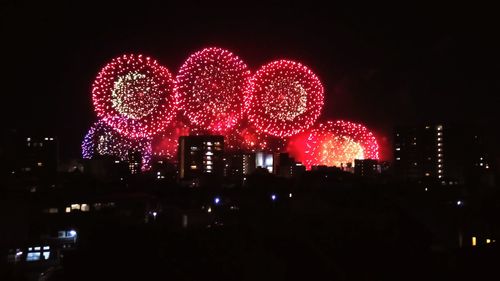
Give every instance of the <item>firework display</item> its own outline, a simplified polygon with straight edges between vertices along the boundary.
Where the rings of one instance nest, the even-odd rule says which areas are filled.
[[[142,170],[148,170],[150,166],[151,154],[152,154],[151,145],[151,141],[149,138],[141,139],[129,139],[124,137],[104,122],[102,121],[97,121],[90,129],[84,138],[82,145],[82,154],[84,159],[91,159],[98,155],[114,156],[123,161],[128,161],[130,156],[134,153],[140,153],[142,158],[141,161]]]
[[[249,121],[258,131],[278,137],[288,137],[301,132],[312,126],[320,114],[323,103],[323,88],[321,83],[317,76],[305,66],[297,62],[285,60],[280,60],[269,63],[260,68],[253,76],[250,83],[248,85],[246,103]]]
[[[241,120],[243,111],[245,89],[250,78],[250,72],[244,62],[235,55],[226,50],[218,48],[206,48],[191,55],[180,68],[176,81],[176,93],[178,94],[180,105],[184,110],[192,125],[213,133],[221,134],[225,133],[233,127]]]
[[[163,157],[168,160],[176,161],[177,157],[178,145],[178,141],[179,137],[184,136],[188,136],[190,132],[190,128],[181,121],[177,121],[175,125],[170,127],[165,130],[165,132],[158,135],[153,138],[153,143],[152,147],[154,155]]]
[[[149,137],[165,129],[170,123],[176,112],[177,100],[174,93],[174,81],[168,69],[160,65],[153,59],[140,55],[124,55],[114,59],[101,70],[94,82],[92,88],[93,103],[98,117],[123,135],[132,138],[140,138]]]
[[[331,121],[314,125],[321,112],[324,102],[324,89],[319,79],[310,69],[298,62],[287,60],[278,60],[262,66],[252,75],[245,63],[233,53],[220,48],[206,48],[191,55],[180,68],[175,80],[167,69],[153,59],[140,55],[124,55],[111,60],[99,73],[92,86],[92,100],[99,120],[91,127],[82,144],[83,158],[90,159],[97,155],[111,155],[127,162],[134,153],[141,153],[143,170],[149,170],[151,155],[160,156],[171,162],[177,159],[178,142],[179,136],[219,134],[225,136],[225,148],[230,151],[263,151],[272,153],[287,152],[309,169],[315,165],[338,166],[349,166],[357,159],[379,159],[379,147],[373,134],[363,125],[345,121]]]
[[[292,138],[287,150],[300,161],[302,161],[309,170],[311,166],[321,165],[340,167],[353,164],[355,159],[379,159],[379,148],[375,137],[367,128],[360,124],[340,120],[338,121],[330,121],[322,123],[305,133]]]

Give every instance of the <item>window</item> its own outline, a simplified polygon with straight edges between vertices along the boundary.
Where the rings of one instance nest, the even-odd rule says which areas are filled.
[[[35,261],[40,260],[40,252],[31,252],[27,254],[27,256],[26,260],[29,261]]]
[[[90,206],[87,204],[82,204],[81,206],[81,210],[82,212],[86,212],[90,211]]]
[[[71,210],[80,210],[80,204],[71,204]]]

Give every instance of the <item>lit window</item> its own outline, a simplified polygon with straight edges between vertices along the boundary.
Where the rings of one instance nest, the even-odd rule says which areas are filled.
[[[472,246],[476,246],[477,244],[477,240],[475,236],[473,236],[472,239]]]
[[[490,239],[486,239],[486,243],[488,244],[492,242],[491,241]]]
[[[425,173],[425,176],[430,176],[430,173]]]
[[[438,143],[437,146],[442,146],[442,143]]]
[[[398,161],[402,159],[399,157],[397,157],[396,160],[398,160]]]
[[[435,128],[439,131],[441,131],[443,128],[443,126],[441,125],[439,125]]]
[[[30,252],[32,253],[28,253],[27,256],[26,261],[35,261],[40,260],[40,252]]]
[[[58,213],[58,208],[49,208],[48,211],[48,213],[53,213],[51,214],[55,213]]]
[[[39,167],[43,166],[43,163],[42,162],[38,162],[37,165]]]
[[[196,165],[192,165],[189,167],[193,170],[197,169],[197,166]]]
[[[71,210],[80,210],[80,204],[71,204]]]
[[[400,151],[401,150],[399,146],[398,148],[397,146],[396,151]]]
[[[81,206],[81,210],[82,212],[86,212],[90,211],[90,206],[87,204],[82,204]]]
[[[206,142],[206,143],[207,146],[211,146],[212,144],[212,142]]]
[[[214,155],[212,154],[214,153],[209,151],[205,153],[205,155],[210,156]]]
[[[65,210],[66,213],[70,213],[71,212],[71,208],[70,207],[66,207]]]

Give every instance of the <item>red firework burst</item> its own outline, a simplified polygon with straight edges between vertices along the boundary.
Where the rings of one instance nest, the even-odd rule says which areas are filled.
[[[98,117],[123,135],[132,138],[142,138],[151,136],[163,130],[169,125],[177,110],[174,92],[174,81],[168,69],[160,65],[153,59],[140,55],[124,55],[114,59],[101,70],[94,82],[92,88],[93,103]]]
[[[248,110],[248,115],[249,121],[258,131],[275,136],[280,137],[292,136],[305,130],[314,124],[320,113],[323,105],[323,88],[321,83],[317,76],[305,66],[297,62],[285,60],[280,60],[269,63],[260,68],[253,76],[247,90],[247,96],[246,103]]]
[[[244,99],[244,92],[250,78],[250,72],[244,62],[235,55],[226,50],[218,48],[206,48],[191,55],[185,62],[180,69],[176,81],[176,91],[179,97],[179,101],[191,123],[201,129],[218,134],[224,134],[237,124],[242,118]]]
[[[177,121],[175,125],[171,127],[167,128],[165,132],[160,134],[153,139],[153,154],[158,156],[162,156],[169,160],[177,161],[178,141],[179,137],[189,135],[190,129],[181,121]]]
[[[379,147],[376,138],[367,128],[360,124],[340,120],[335,122],[331,121],[320,124],[314,128],[303,134],[293,137],[288,147],[288,151],[309,169],[313,166],[319,165],[334,166],[338,167],[353,164],[355,159],[379,159]]]

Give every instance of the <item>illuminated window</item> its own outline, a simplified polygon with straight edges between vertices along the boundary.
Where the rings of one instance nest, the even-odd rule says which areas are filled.
[[[398,161],[402,159],[399,157],[397,157],[396,160],[398,160]]]
[[[82,204],[81,206],[81,210],[82,212],[86,212],[90,211],[90,206],[87,204]]]
[[[40,256],[41,256],[40,252],[30,252],[32,253],[28,253],[27,256],[26,261],[35,261],[40,260]]]
[[[70,213],[71,212],[71,208],[70,207],[66,207],[65,210],[66,213]]]
[[[441,125],[439,125],[435,128],[439,131],[441,131],[443,128],[443,126]]]
[[[206,143],[207,146],[211,146],[212,144],[212,142],[206,142]]]
[[[44,165],[43,164],[42,162],[38,162],[37,165],[38,166],[40,167]]]
[[[400,151],[401,150],[398,146],[396,149],[396,151]]]
[[[196,165],[192,165],[189,167],[193,170],[197,169],[197,166]]]
[[[437,146],[442,146],[442,143],[438,143]]]
[[[476,246],[477,244],[477,240],[475,236],[473,236],[472,239],[472,246]]]
[[[71,204],[71,210],[80,210],[80,204]]]

